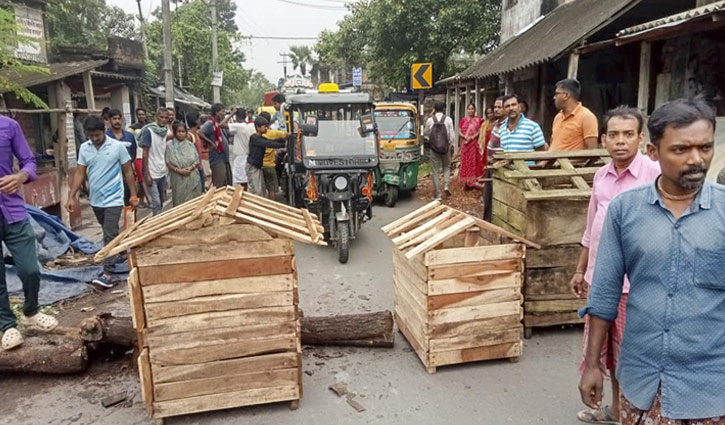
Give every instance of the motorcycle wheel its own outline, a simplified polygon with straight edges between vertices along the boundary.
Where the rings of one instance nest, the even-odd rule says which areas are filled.
[[[339,262],[343,264],[347,263],[349,256],[349,228],[348,223],[339,223],[337,227],[337,242],[338,258]]]
[[[391,185],[387,185],[384,201],[385,205],[390,208],[394,207],[398,199],[398,187]]]

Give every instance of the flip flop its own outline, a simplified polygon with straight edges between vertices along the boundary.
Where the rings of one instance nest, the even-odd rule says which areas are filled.
[[[10,328],[3,333],[1,343],[2,349],[7,351],[19,346],[23,344],[23,338],[19,331],[15,328]]]
[[[48,332],[54,329],[58,326],[58,321],[53,317],[49,315],[42,313],[38,313],[34,315],[29,317],[22,315],[20,319],[21,324],[28,327],[36,329],[41,331]]]
[[[577,417],[581,422],[589,423],[594,424],[602,424],[619,425],[619,421],[613,419],[611,410],[609,406],[604,406],[600,408],[592,411],[587,409],[578,412]]]

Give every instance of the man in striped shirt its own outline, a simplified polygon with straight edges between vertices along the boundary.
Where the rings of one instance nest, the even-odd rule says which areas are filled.
[[[546,150],[546,143],[540,126],[535,122],[525,117],[520,111],[519,101],[517,95],[506,95],[503,101],[504,112],[508,118],[501,124],[499,132],[501,146],[505,152],[529,152]]]

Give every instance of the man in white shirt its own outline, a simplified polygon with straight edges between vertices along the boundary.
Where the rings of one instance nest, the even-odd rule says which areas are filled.
[[[428,118],[425,124],[425,136],[429,139],[430,147],[430,156],[431,170],[434,188],[434,199],[441,199],[440,182],[440,173],[443,169],[444,177],[444,192],[446,196],[452,195],[449,188],[450,182],[450,173],[451,151],[455,144],[456,136],[452,118],[444,115],[445,105],[440,102],[436,102],[434,106],[434,115]]]
[[[156,121],[146,125],[141,131],[139,144],[142,148],[143,154],[144,178],[146,183],[149,187],[149,193],[151,201],[153,215],[157,215],[162,212],[166,188],[166,180],[167,170],[165,158],[165,154],[167,142],[167,138],[170,132],[167,125],[168,119],[168,111],[164,108],[160,108],[156,114]]]
[[[244,109],[237,109],[234,122],[228,124],[229,130],[233,137],[232,155],[234,158],[232,165],[232,169],[233,185],[240,184],[246,188],[248,181],[248,177],[245,169],[249,152],[249,138],[255,131],[254,124],[245,122],[247,113]]]

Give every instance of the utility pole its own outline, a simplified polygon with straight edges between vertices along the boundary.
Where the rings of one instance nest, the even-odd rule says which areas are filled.
[[[138,8],[138,14],[139,12],[138,18],[140,22],[141,37],[142,47],[143,47],[144,59],[148,58],[147,57],[147,48],[145,30],[145,22],[143,16],[141,5],[141,0],[136,0]]]
[[[280,53],[279,56],[283,58],[282,61],[277,62],[280,63],[283,65],[284,78],[286,81],[287,77],[287,67],[289,54],[287,53]]]
[[[172,52],[171,27],[170,6],[170,0],[162,0],[163,38],[164,47],[163,68],[165,79],[165,86],[166,108],[174,108],[174,88],[173,75]]]
[[[210,0],[212,35],[212,60],[213,76],[217,76],[219,72],[218,55],[217,25],[217,17],[216,0]],[[214,83],[214,78],[212,79],[213,95],[213,103],[220,103],[220,86]]]

